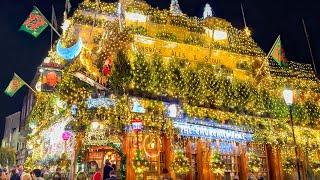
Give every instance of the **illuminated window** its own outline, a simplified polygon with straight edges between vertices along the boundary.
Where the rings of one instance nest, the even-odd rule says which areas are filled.
[[[147,17],[145,15],[138,13],[130,12],[126,12],[125,15],[125,19],[129,20],[130,21],[141,22],[145,22],[147,21]]]
[[[222,40],[226,40],[227,38],[227,32],[219,30],[214,30],[214,35],[213,33],[214,40],[218,40],[216,41]]]

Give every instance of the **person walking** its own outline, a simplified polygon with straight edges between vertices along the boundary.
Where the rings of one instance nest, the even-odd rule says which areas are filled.
[[[32,172],[32,179],[35,180],[45,180],[41,177],[41,173],[42,173],[40,169],[34,169]]]
[[[110,172],[114,170],[113,167],[112,167],[110,162],[108,161],[110,160],[106,160],[105,163],[105,165],[103,173],[103,180],[110,178]]]
[[[11,171],[11,173],[10,180],[20,180],[19,174],[17,173],[17,169],[15,168],[14,167]]]
[[[96,166],[96,170],[93,176],[92,180],[102,180],[102,175],[98,166]]]

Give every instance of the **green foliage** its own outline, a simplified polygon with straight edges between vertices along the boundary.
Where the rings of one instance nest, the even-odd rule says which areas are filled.
[[[109,78],[111,89],[112,89],[118,94],[123,94],[125,91],[129,86],[132,80],[132,69],[129,60],[127,56],[123,51],[119,51],[117,55],[117,57],[113,63],[113,66],[110,78]]]
[[[225,172],[225,164],[222,159],[221,156],[220,152],[218,150],[214,150],[210,158],[210,170],[215,174],[223,176]]]
[[[249,163],[248,161],[249,171],[255,173],[259,172],[259,168],[260,169],[262,165],[262,161],[260,157],[256,154],[252,152],[250,152],[249,154],[248,152]]]
[[[173,41],[177,41],[177,37],[172,33],[171,32],[167,32],[163,31],[164,32],[160,32],[156,34],[156,37],[163,40]]]
[[[16,160],[16,153],[14,149],[6,148],[0,148],[0,165],[3,166],[13,166],[15,164]]]
[[[168,79],[163,77],[165,77],[168,75],[168,71],[161,56],[155,54],[151,62],[150,67],[152,74],[151,72],[150,82],[149,91],[154,92],[156,92],[157,95],[166,95],[167,87],[168,83]]]
[[[132,28],[131,29],[134,34],[144,35],[147,35],[147,29],[145,27],[141,26],[133,27],[134,26],[128,28]]]
[[[152,71],[151,72],[150,64],[146,61],[146,57],[142,54],[137,54],[135,58],[135,61],[133,65],[133,76],[134,84],[136,89],[142,91],[147,91],[150,83],[150,79]]]
[[[190,170],[190,164],[189,159],[185,156],[183,151],[179,150],[176,150],[174,154],[174,158],[170,165],[174,172],[179,175],[183,175],[187,174]]]
[[[137,175],[142,175],[147,169],[148,171],[149,164],[148,160],[145,158],[144,153],[142,150],[136,150],[135,155],[135,156],[132,163],[133,167],[134,170]]]
[[[191,35],[187,37],[183,40],[184,43],[189,44],[196,45],[200,45],[200,46],[204,45],[204,40],[199,36],[193,35]]]

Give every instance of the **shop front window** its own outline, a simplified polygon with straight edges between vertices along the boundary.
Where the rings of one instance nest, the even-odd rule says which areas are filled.
[[[223,160],[225,164],[225,171],[224,180],[239,179],[240,163],[239,144],[237,144],[233,142],[220,142],[220,146],[221,158]]]

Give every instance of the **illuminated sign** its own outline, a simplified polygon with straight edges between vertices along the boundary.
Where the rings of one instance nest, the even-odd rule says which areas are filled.
[[[89,98],[86,102],[88,109],[96,108],[100,107],[104,107],[107,108],[115,106],[115,104],[114,100],[113,100],[109,98],[98,98],[92,99],[94,98]]]
[[[174,127],[178,128],[181,136],[192,137],[202,138],[207,139],[219,139],[231,141],[251,141],[252,139],[252,134],[247,132],[238,131],[229,129],[223,129],[215,127],[188,123],[184,122],[174,121]]]

